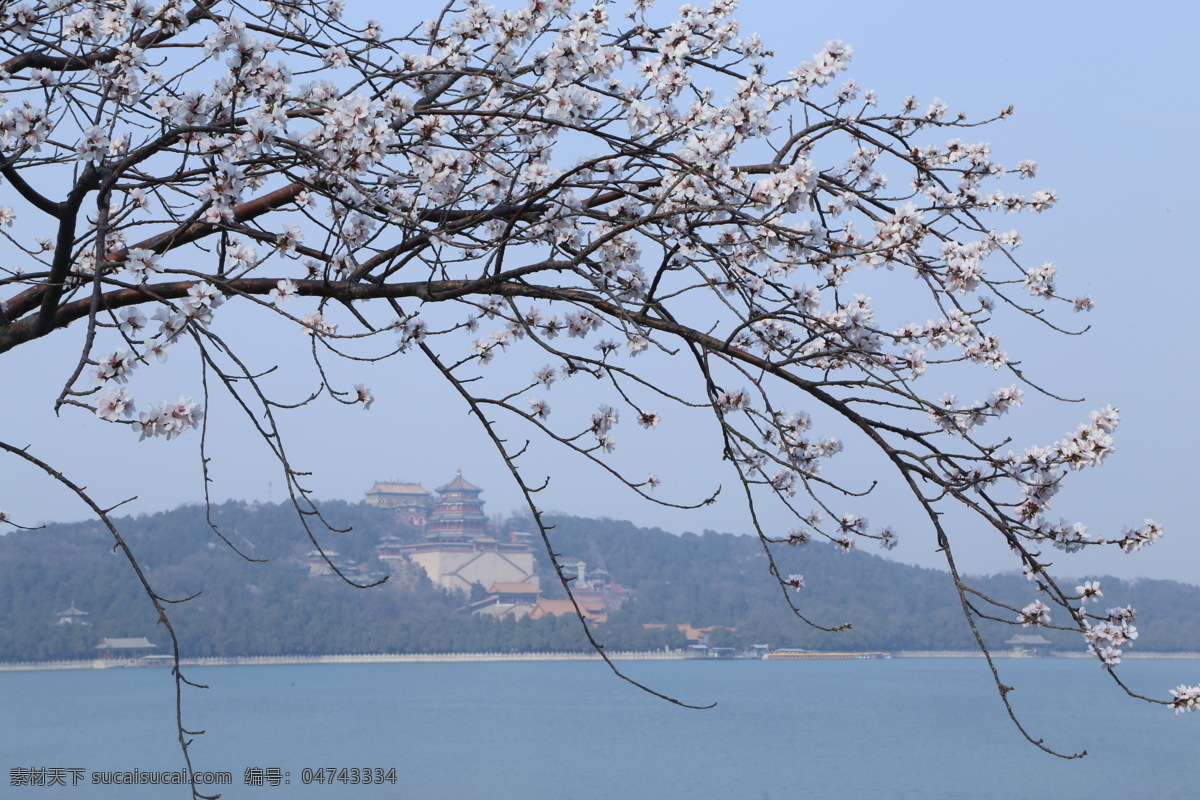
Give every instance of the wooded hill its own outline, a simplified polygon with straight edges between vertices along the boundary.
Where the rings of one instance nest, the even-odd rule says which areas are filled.
[[[396,570],[384,586],[360,591],[333,577],[311,577],[302,560],[312,547],[290,506],[230,502],[213,508],[212,518],[231,541],[261,563],[242,560],[212,533],[199,506],[121,520],[117,523],[153,584],[168,598],[198,597],[169,608],[185,657],[292,654],[582,650],[587,646],[574,617],[496,621],[460,612],[468,599],[436,588],[418,568]],[[795,596],[805,616],[825,626],[853,622],[853,629],[833,635],[812,629],[791,615],[768,571],[761,545],[752,537],[711,532],[677,535],[613,520],[558,517],[553,534],[556,551],[604,569],[637,594],[597,629],[597,638],[612,650],[685,646],[678,624],[727,627],[712,634],[712,645],[792,647],[831,650],[969,649],[974,646],[946,573],[898,564],[865,552],[841,553],[828,544],[813,544],[779,553],[782,574],[803,573],[808,587]],[[0,536],[0,662],[91,658],[101,637],[146,637],[166,653],[167,639],[124,556],[113,552],[111,535],[98,523],[83,522]],[[1200,651],[1200,587],[1169,581],[1125,581],[1099,575],[1109,605],[1133,605],[1140,613],[1135,651]],[[352,531],[323,535],[322,546],[358,563],[368,573],[385,574],[373,546],[386,534],[417,542],[419,532],[396,525],[390,513],[364,505],[333,502],[322,506],[331,521]],[[998,575],[977,582],[979,589],[1018,608],[1035,599],[1034,587],[1020,575]],[[1080,635],[992,624],[981,629],[990,645],[999,646],[1015,633],[1041,633],[1063,650],[1083,650]],[[72,605],[88,612],[87,625],[59,625],[57,614]],[[538,553],[546,595],[557,596],[544,552]]]

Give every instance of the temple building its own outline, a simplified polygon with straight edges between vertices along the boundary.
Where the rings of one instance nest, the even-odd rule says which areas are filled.
[[[541,591],[536,583],[507,583],[495,582],[488,587],[486,597],[463,608],[459,611],[496,617],[510,617],[514,619],[521,619],[531,614],[540,599]]]
[[[157,645],[152,644],[144,636],[135,638],[105,638],[95,647],[98,659],[108,661],[129,661],[149,656]]]
[[[484,502],[478,498],[483,489],[471,484],[463,478],[459,469],[454,480],[436,489],[438,498],[426,528],[426,537],[432,540],[459,541],[488,537],[488,520],[482,509]]]
[[[607,612],[615,611],[634,595],[633,591],[613,581],[606,569],[588,569],[587,564],[580,558],[560,558],[560,564],[565,574],[574,577],[571,584],[571,594],[582,604],[587,604],[589,608],[597,608]]]
[[[378,540],[376,556],[387,565],[417,565],[436,586],[467,596],[460,612],[518,619],[577,613],[570,600],[548,600],[543,598],[534,558],[535,536],[529,532],[504,530],[490,524],[481,497],[483,490],[467,480],[459,469],[453,479],[429,494],[416,482],[377,482],[366,494],[370,506],[399,511],[402,519],[423,530],[422,540],[414,543],[412,531],[397,531]],[[571,580],[571,591],[586,617],[593,622],[603,622],[635,593],[615,581],[604,568],[590,567],[583,559],[564,557],[558,562]],[[307,565],[313,574],[328,572],[328,565],[310,558]]]
[[[424,527],[427,523],[432,503],[431,495],[418,484],[396,480],[391,482],[377,482],[366,493],[366,504],[379,508],[394,510],[400,520],[417,527]]]
[[[85,619],[90,613],[77,608],[73,603],[68,609],[57,613],[57,625],[68,625],[72,624],[85,625],[89,624]]]
[[[487,587],[495,583],[529,583],[537,585],[538,579],[534,571],[533,551],[525,545],[498,542],[494,539],[481,537],[468,541],[434,541],[404,546],[402,550],[403,556],[423,569],[434,583],[444,588],[470,594],[473,583]]]
[[[497,540],[489,526],[480,495],[483,490],[465,480],[460,470],[452,481],[437,489],[437,499],[425,525],[425,542],[404,545],[393,537],[387,537],[377,548],[378,557],[384,562],[403,558],[421,567],[435,585],[469,595],[475,583],[488,588],[496,584],[529,584],[537,591],[538,579],[536,575],[532,548],[522,542]]]

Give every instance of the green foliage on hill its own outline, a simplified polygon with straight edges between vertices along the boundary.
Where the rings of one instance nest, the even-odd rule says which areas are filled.
[[[185,657],[286,654],[584,650],[587,644],[575,618],[497,621],[459,612],[466,599],[437,589],[418,568],[397,571],[385,585],[369,590],[354,589],[335,577],[311,577],[302,560],[313,547],[290,506],[231,502],[212,508],[212,519],[228,539],[257,563],[240,558],[212,533],[199,506],[120,520],[118,524],[154,586],[167,598],[196,597],[169,609]],[[713,645],[747,646],[755,643],[826,650],[966,649],[974,646],[945,573],[896,564],[866,553],[842,553],[819,543],[779,554],[782,573],[804,573],[808,587],[796,596],[806,616],[824,625],[853,621],[853,629],[835,635],[813,630],[792,616],[769,575],[761,546],[754,538],[710,532],[678,536],[618,521],[560,517],[552,534],[556,551],[605,570],[637,595],[596,631],[609,649],[655,649],[686,644],[676,625],[733,628],[713,633]],[[110,534],[97,523],[62,524],[0,536],[0,662],[90,658],[101,637],[146,637],[166,652],[167,640],[124,557],[113,551]],[[1139,650],[1200,650],[1200,588],[1168,581],[1125,582],[1102,577],[1107,600],[1139,608]],[[357,562],[367,574],[384,574],[385,568],[374,556],[374,546],[385,534],[416,542],[420,534],[393,522],[391,514],[361,504],[329,503],[322,506],[332,523],[353,530],[322,536],[322,547]],[[1019,607],[1033,599],[1033,587],[1020,576],[992,576],[979,584],[986,593]],[[1015,633],[1041,633],[1065,649],[1081,649],[1078,635],[997,625],[984,629],[989,643],[996,646]],[[73,604],[89,613],[87,626],[55,624],[58,613]],[[544,553],[538,556],[548,596],[555,596]]]
[[[737,628],[736,633],[725,633],[713,643],[746,647],[755,643],[822,650],[970,649],[975,646],[950,579],[945,572],[899,564],[863,551],[844,552],[826,543],[776,550],[776,559],[781,575],[803,574],[807,587],[794,595],[802,614],[825,627],[852,621],[852,629],[831,635],[800,623],[785,605],[779,586],[769,577],[762,545],[752,537],[712,532],[677,536],[655,529],[640,529],[629,522],[562,517],[553,533],[555,550],[607,568],[619,582],[637,589],[637,598],[621,610],[638,622],[688,622],[696,627],[721,626]],[[1100,576],[1105,595],[1098,608],[1129,604],[1139,611],[1136,651],[1200,651],[1200,587],[1171,581],[1129,580]],[[986,595],[1020,609],[1036,597],[1035,587],[1021,575],[1008,574],[973,579],[973,584]],[[1015,634],[1041,634],[1061,650],[1083,650],[1080,634],[984,622],[979,627],[989,647],[999,647]],[[1010,620],[1017,615],[999,610],[993,615]]]

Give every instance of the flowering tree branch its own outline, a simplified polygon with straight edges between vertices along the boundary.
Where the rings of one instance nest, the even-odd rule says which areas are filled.
[[[1101,464],[1111,450],[1117,410],[1105,407],[1055,443],[1013,447],[1000,419],[1020,405],[1026,389],[1051,394],[1028,379],[996,330],[1030,318],[1048,335],[1083,332],[1062,322],[1062,312],[1089,310],[1091,298],[1062,296],[1054,265],[1023,266],[1018,232],[1000,228],[997,215],[1047,211],[1058,198],[1054,190],[1015,191],[1014,184],[1037,176],[1034,161],[1002,167],[987,144],[957,138],[1009,115],[973,121],[940,101],[886,103],[853,80],[834,81],[852,58],[851,48],[835,40],[783,77],[771,76],[763,40],[739,31],[730,0],[664,17],[640,0],[615,21],[609,4],[537,0],[504,12],[471,0],[449,3],[439,17],[400,35],[349,17],[341,0],[57,1],[0,7],[0,236],[0,355],[47,336],[78,336],[79,355],[58,402],[148,437],[176,438],[202,423],[210,389],[233,396],[280,465],[296,508],[318,550],[320,514],[284,445],[275,416],[322,395],[367,408],[374,399],[368,386],[338,387],[325,364],[424,356],[470,405],[542,524],[523,470],[485,410],[596,463],[642,497],[680,507],[704,502],[658,497],[659,476],[628,475],[609,459],[623,417],[652,432],[666,412],[708,409],[718,431],[713,453],[733,464],[755,530],[786,601],[803,620],[802,576],[780,574],[774,550],[823,538],[848,551],[864,540],[890,549],[897,537],[835,507],[875,487],[842,485],[822,469],[846,445],[881,452],[927,516],[980,647],[976,619],[1072,628],[1109,671],[1136,635],[1132,609],[1088,610],[1102,590],[1090,582],[1069,592],[1050,576],[1043,550],[1114,546],[1133,553],[1162,535],[1154,521],[1104,537],[1046,515],[1069,475]],[[216,333],[225,302],[248,305],[300,328],[320,388],[297,403],[271,397],[237,339]],[[945,512],[954,507],[996,532],[1031,579],[1036,597],[1025,607],[981,596],[957,572]],[[132,395],[134,369],[167,359],[177,345],[200,353],[202,396],[152,404]],[[550,420],[551,385],[588,376],[608,394],[589,417]],[[969,403],[926,386],[981,375],[1003,376],[989,397]],[[497,366],[514,350],[540,354],[549,363],[533,375]],[[773,502],[796,519],[791,531],[768,529],[759,510]],[[658,364],[693,364],[695,384],[669,385]],[[1194,710],[1200,688],[1181,685],[1163,705]],[[853,432],[853,441],[817,433],[830,419]]]

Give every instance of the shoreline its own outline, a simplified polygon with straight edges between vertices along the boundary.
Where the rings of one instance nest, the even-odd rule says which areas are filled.
[[[184,667],[293,665],[306,664],[530,662],[569,661],[601,661],[597,653],[534,652],[530,653],[445,653],[411,654],[299,655],[189,658],[181,659],[180,665]],[[0,662],[0,672],[171,667],[170,660],[152,663],[87,659],[82,660],[39,662]],[[617,652],[608,655],[612,661],[735,661],[760,661],[756,658],[705,658],[690,657],[682,650],[671,651]],[[983,653],[973,650],[949,651],[893,651],[890,656],[896,659],[931,658],[983,658]],[[992,658],[1011,659],[1090,659],[1095,657],[1085,652],[1054,653],[1035,657],[1018,651],[1003,650],[991,652]],[[1165,659],[1174,660],[1200,660],[1200,652],[1144,652],[1124,655],[1123,660]]]

